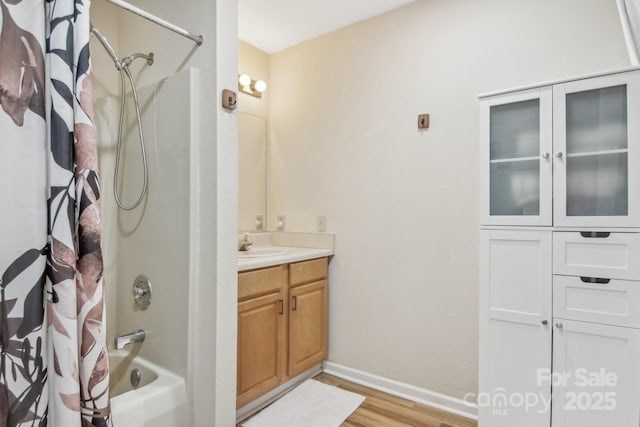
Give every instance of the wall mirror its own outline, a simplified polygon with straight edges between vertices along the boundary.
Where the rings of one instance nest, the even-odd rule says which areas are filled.
[[[238,183],[239,187],[238,226],[240,232],[252,232],[266,230],[267,220],[266,216],[267,206],[267,119],[244,112],[238,112],[238,118],[239,172]],[[262,222],[257,218],[262,215]]]

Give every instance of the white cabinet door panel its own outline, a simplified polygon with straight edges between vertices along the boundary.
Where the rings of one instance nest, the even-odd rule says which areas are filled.
[[[551,231],[486,230],[481,255],[486,262],[487,271],[485,280],[488,314],[491,318],[521,322],[537,325],[544,319],[550,319],[551,303],[551,261]]]
[[[549,384],[538,384],[538,374],[541,369],[550,371],[551,367],[551,253],[551,231],[524,231],[482,230],[481,235],[480,326],[480,382],[479,427],[548,427],[550,422],[550,412],[542,403],[549,400],[551,390]],[[501,396],[510,397],[526,396],[528,394],[541,395],[541,403],[532,408],[512,403],[505,404]]]
[[[481,381],[481,398],[479,410],[479,427],[548,427],[550,423],[550,410],[551,389],[550,385],[537,381],[541,372],[549,372],[551,364],[551,341],[549,328],[539,324],[535,325],[524,323],[491,319],[485,332],[487,364],[481,367],[488,373]],[[537,402],[529,407],[519,401],[520,397],[527,399],[527,396],[536,396]]]
[[[553,370],[556,378],[564,377],[567,381],[559,381],[553,387],[552,427],[600,427],[604,426],[633,427],[640,425],[640,330],[636,329],[559,319],[554,319],[555,324],[553,336]]]

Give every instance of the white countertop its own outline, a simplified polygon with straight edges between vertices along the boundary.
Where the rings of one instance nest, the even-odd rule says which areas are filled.
[[[333,249],[301,248],[303,247],[273,246],[269,246],[255,246],[255,249],[261,249],[272,248],[286,251],[284,254],[271,256],[238,258],[238,271],[244,271],[283,264],[334,255]]]

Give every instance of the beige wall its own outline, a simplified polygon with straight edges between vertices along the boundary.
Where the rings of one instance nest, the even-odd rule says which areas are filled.
[[[336,255],[330,266],[330,361],[459,398],[477,388],[478,200],[478,107],[476,94],[520,85],[628,66],[628,61],[614,1],[590,0],[482,0],[424,0],[288,49],[271,57],[270,113],[271,175],[270,217],[285,213],[289,230],[315,231],[317,215],[327,215],[329,232],[336,233]],[[431,113],[431,130],[420,134],[416,128],[418,113]]]

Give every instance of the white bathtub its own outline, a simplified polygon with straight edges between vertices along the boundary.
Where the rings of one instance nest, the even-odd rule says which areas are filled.
[[[130,355],[128,351],[115,351],[110,353],[110,387],[113,427],[182,427],[186,425],[186,389],[184,379],[167,370],[144,359]],[[138,369],[141,374],[141,381],[137,388],[132,387],[130,376],[133,369]]]

